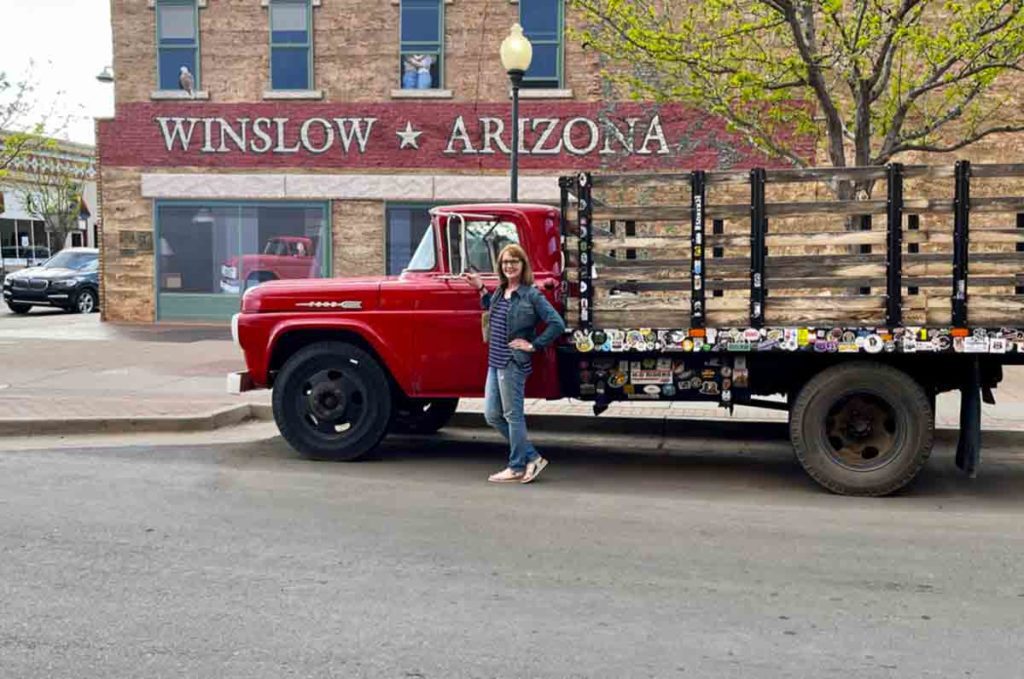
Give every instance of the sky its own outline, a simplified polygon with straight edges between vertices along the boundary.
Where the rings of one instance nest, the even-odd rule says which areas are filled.
[[[53,106],[60,113],[74,116],[62,137],[81,143],[94,144],[93,118],[113,116],[113,83],[100,83],[95,77],[112,61],[112,47],[110,17],[110,0],[0,0],[0,71],[6,72],[10,81],[17,82],[28,76],[36,85],[34,118],[38,118]],[[35,62],[30,70],[30,60]]]

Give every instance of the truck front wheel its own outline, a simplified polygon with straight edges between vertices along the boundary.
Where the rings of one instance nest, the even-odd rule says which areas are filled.
[[[923,467],[933,447],[934,415],[927,395],[920,385],[904,373],[889,366],[873,363],[849,363],[828,368],[815,376],[802,388],[793,404],[790,420],[790,435],[798,460],[811,477],[830,491],[844,495],[880,496],[889,494],[909,483]]]
[[[275,381],[273,391],[273,410],[276,423],[284,439],[303,455],[315,459],[351,461],[364,456],[375,448],[386,433],[391,413],[391,397],[389,384],[383,369],[373,357],[356,346],[338,342],[320,342],[303,348],[287,360]]]

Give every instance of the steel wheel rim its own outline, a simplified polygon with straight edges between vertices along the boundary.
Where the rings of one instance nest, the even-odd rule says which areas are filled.
[[[897,414],[895,406],[882,395],[870,392],[854,392],[842,396],[835,401],[826,414],[821,431],[823,447],[833,462],[849,470],[860,472],[875,471],[889,464],[895,459],[906,438],[906,429]]]
[[[86,291],[79,296],[78,303],[78,310],[82,313],[90,313],[94,307],[94,302],[92,294],[90,292]]]
[[[360,431],[368,418],[369,401],[367,387],[355,372],[342,366],[319,369],[301,382],[295,396],[297,409],[303,426],[312,434],[324,440],[340,442]]]

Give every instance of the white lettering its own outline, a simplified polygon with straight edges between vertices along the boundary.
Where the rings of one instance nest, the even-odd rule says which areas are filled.
[[[297,153],[300,149],[300,143],[296,142],[294,146],[290,147],[285,146],[285,127],[289,119],[287,118],[274,118],[273,120],[277,129],[277,144],[273,151],[276,153]]]
[[[171,151],[175,141],[177,140],[183,151],[187,151],[195,125],[200,120],[197,118],[182,118],[178,117],[172,118],[158,117],[157,120],[160,124],[167,151]],[[187,133],[182,125],[187,121],[188,123]],[[168,123],[173,123],[173,129],[168,129]]]
[[[593,121],[583,117],[578,117],[569,121],[564,128],[562,137],[564,146],[567,151],[575,155],[585,155],[593,151],[597,146],[599,139],[599,131],[596,124]],[[572,137],[572,131],[575,126],[581,123],[589,130],[590,139],[585,147],[578,147],[573,144]]]
[[[655,115],[652,119],[642,144],[641,149],[636,152],[638,154],[649,154],[652,152],[647,148],[650,141],[655,140],[659,141],[659,147],[656,154],[669,154],[670,152],[660,121],[660,115]]]
[[[253,123],[252,131],[254,136],[259,138],[264,143],[260,146],[257,146],[257,142],[254,139],[251,144],[251,150],[255,153],[265,153],[269,151],[273,144],[272,138],[265,128],[269,128],[272,121],[267,118],[257,118]]]
[[[474,148],[467,132],[463,116],[458,116],[453,124],[451,133],[449,137],[447,145],[443,153],[448,154],[459,153],[454,147],[457,140],[463,144],[462,154],[474,154],[478,151]]]
[[[532,131],[536,132],[538,124],[545,124],[547,125],[529,153],[539,155],[556,155],[560,153],[562,149],[562,139],[556,134],[557,145],[549,148],[544,148],[544,145],[556,130],[559,119],[555,118],[537,118],[531,120],[531,125]]]
[[[216,151],[212,144],[212,135],[213,137],[212,129],[215,119],[211,118],[203,118],[204,132],[204,144],[201,149],[202,152],[207,153],[217,152]]]
[[[305,121],[301,127],[300,132],[300,137],[302,145],[311,153],[318,154],[328,151],[334,142],[334,132],[329,121],[321,118],[312,118]],[[310,140],[309,134],[310,126],[317,123],[323,127],[323,145],[317,149]]]
[[[227,120],[221,118],[217,118],[220,128],[220,144],[217,152],[224,153],[230,151],[227,147],[225,137],[230,137],[239,151],[246,151],[246,143],[247,131],[249,120],[248,118],[241,118],[235,119],[240,126],[240,133],[237,133]]]
[[[501,137],[504,131],[504,122],[501,118],[483,117],[478,120],[483,128],[483,135],[482,146],[480,153],[494,154],[494,150],[491,147],[491,141],[495,142],[499,150],[505,154],[509,154],[510,150]]]
[[[635,127],[639,119],[635,118],[628,118],[626,121],[628,127],[628,131],[623,133],[613,121],[609,120],[603,121],[606,134],[603,147],[599,153],[602,154],[612,154],[616,152],[611,148],[611,144],[614,137],[626,152],[631,155],[634,151]]]
[[[349,152],[351,143],[355,137],[358,147],[360,153],[364,153],[373,126],[377,119],[375,118],[335,118],[334,121],[337,126],[340,139],[345,153]],[[366,126],[364,131],[363,125]]]

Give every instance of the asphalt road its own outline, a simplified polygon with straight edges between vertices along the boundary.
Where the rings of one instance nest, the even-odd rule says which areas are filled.
[[[459,431],[433,443],[400,441],[387,445],[376,460],[352,465],[299,460],[279,439],[242,444],[0,452],[0,676],[20,678],[201,677],[609,677],[1016,677],[1024,664],[1024,455],[990,446],[980,479],[970,481],[956,474],[944,444],[916,485],[898,497],[870,500],[828,496],[805,478],[782,440],[717,445],[724,453],[697,452],[706,446],[684,441],[674,453],[613,453],[643,445],[641,440],[549,438],[544,449],[553,464],[534,486],[492,486],[483,479],[501,465],[503,450],[492,438]]]

